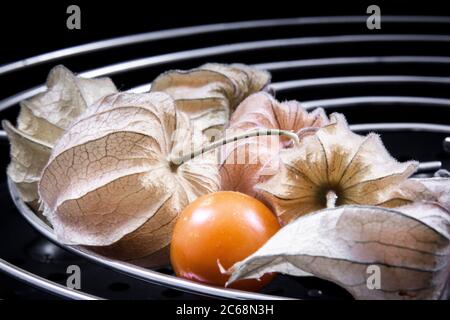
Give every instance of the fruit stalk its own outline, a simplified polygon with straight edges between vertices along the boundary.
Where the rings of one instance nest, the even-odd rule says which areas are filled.
[[[227,144],[231,142],[234,142],[252,137],[262,136],[281,135],[287,136],[293,140],[295,145],[299,145],[299,137],[294,133],[290,131],[285,130],[273,129],[262,129],[248,132],[227,138],[225,138],[189,153],[176,157],[170,158],[169,161],[173,166],[178,166],[202,154]]]

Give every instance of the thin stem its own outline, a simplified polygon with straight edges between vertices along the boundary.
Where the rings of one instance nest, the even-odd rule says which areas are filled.
[[[336,204],[336,201],[338,197],[334,191],[331,190],[327,192],[326,197],[326,204],[327,208],[335,208]]]
[[[292,139],[296,145],[299,144],[299,140],[298,136],[294,133],[289,131],[276,129],[261,129],[241,134],[231,137],[222,139],[218,141],[196,150],[190,153],[177,157],[169,159],[169,162],[173,165],[178,166],[187,161],[207,152],[231,142],[236,142],[236,141],[252,137],[259,136],[283,135]]]

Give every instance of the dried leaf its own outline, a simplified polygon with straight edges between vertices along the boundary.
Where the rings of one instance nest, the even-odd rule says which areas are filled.
[[[450,271],[450,213],[438,205],[419,202],[395,210],[377,207],[348,205],[336,208],[323,210],[297,218],[278,232],[261,248],[251,256],[233,266],[230,282],[246,278],[258,278],[266,272],[279,272],[290,275],[301,276],[313,275],[334,282],[347,290],[357,299],[437,299],[441,297]],[[369,277],[375,273],[380,276],[378,283]]]
[[[189,116],[195,129],[205,133],[206,131],[216,129],[222,131],[227,124],[231,114],[237,106],[244,98],[253,93],[264,89],[270,81],[270,74],[264,71],[253,69],[244,65],[236,64],[229,65],[217,64],[206,64],[197,68],[186,71],[176,70],[166,72],[159,76],[152,82],[151,92],[162,91],[171,95],[176,102],[177,109],[183,112]],[[213,131],[210,134],[218,137]]]
[[[409,198],[399,197],[399,188],[417,168],[417,162],[411,161],[400,163],[391,157],[383,145],[378,135],[372,133],[366,136],[357,135],[349,129],[344,117],[338,113],[330,116],[332,123],[320,129],[313,135],[308,136],[303,139],[299,146],[284,150],[280,154],[282,164],[280,172],[273,176],[267,181],[257,185],[256,189],[261,190],[266,200],[285,223],[301,215],[335,205],[355,204],[364,205],[378,205],[388,207],[396,207],[410,202]]]
[[[278,136],[267,136],[250,138],[226,145],[222,148],[220,173],[222,190],[230,190],[242,192],[262,200],[259,190],[253,189],[255,185],[264,181],[279,171],[279,154],[280,150],[291,147],[291,142],[288,137]],[[322,108],[309,113],[301,107],[300,103],[293,101],[281,103],[277,101],[269,94],[261,92],[250,96],[239,105],[231,118],[229,127],[226,131],[227,135],[238,134],[249,130],[266,129],[277,129],[293,131],[302,137],[309,128],[318,128],[329,122]]]
[[[184,115],[176,112],[174,101],[169,95],[160,92],[144,94],[121,93],[107,96],[89,108],[71,127],[58,142],[44,171],[39,186],[39,191],[43,204],[45,214],[53,226],[58,238],[62,243],[104,247],[97,249],[109,256],[125,260],[142,259],[167,247],[170,242],[172,229],[178,215],[184,207],[199,196],[219,189],[219,178],[216,162],[213,155],[195,158],[174,169],[168,160],[174,153],[185,152],[184,147],[200,144],[204,141],[194,141],[189,131],[189,121]]]
[[[2,125],[7,133],[11,144],[11,163],[8,168],[8,175],[17,186],[21,196],[25,202],[33,202],[38,199],[37,186],[41,172],[48,160],[52,147],[70,125],[89,105],[103,96],[117,91],[110,78],[88,79],[77,77],[63,66],[57,66],[50,71],[47,81],[47,90],[43,93],[37,95],[29,100],[21,102],[21,109],[17,121],[17,128],[13,127],[8,121],[4,121]]]

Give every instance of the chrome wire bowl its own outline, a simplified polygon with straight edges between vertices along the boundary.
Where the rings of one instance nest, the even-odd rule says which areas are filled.
[[[383,16],[382,30],[367,30],[365,16],[339,16],[264,20],[206,25],[152,32],[116,38],[63,49],[0,66],[0,79],[7,81],[24,78],[28,72],[34,72],[34,78],[44,79],[47,71],[56,64],[64,64],[83,77],[110,76],[122,91],[145,92],[149,90],[151,80],[163,70],[192,68],[206,62],[244,63],[270,71],[273,76],[272,88],[278,99],[298,99],[308,109],[322,107],[328,112],[339,111],[345,113],[354,131],[364,133],[375,131],[387,138],[388,149],[399,159],[415,158],[424,162],[421,169],[425,174],[439,168],[450,168],[449,144],[450,126],[450,18],[421,16]],[[19,197],[14,184],[8,181],[9,189],[16,207],[27,221],[41,234],[59,246],[85,259],[142,281],[210,297],[240,299],[275,299],[300,298],[283,294],[254,293],[213,287],[181,279],[174,276],[97,255],[80,247],[59,244],[53,232]],[[28,283],[66,298],[81,299],[95,299],[100,298],[80,291],[74,291],[27,272],[0,259],[0,269]],[[4,97],[0,102],[1,118],[10,117],[17,111],[17,103],[46,89],[41,85]],[[83,68],[94,63],[101,66],[87,71]],[[0,130],[0,137],[5,139],[5,133]]]

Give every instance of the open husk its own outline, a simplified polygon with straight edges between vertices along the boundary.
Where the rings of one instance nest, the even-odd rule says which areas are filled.
[[[283,228],[255,253],[232,267],[230,283],[239,279],[258,278],[268,272],[277,272],[297,276],[316,276],[333,282],[344,288],[357,299],[438,299],[443,298],[450,270],[450,212],[437,203],[417,202],[412,204],[392,209],[370,206],[347,205],[335,208],[327,209],[301,216]]]
[[[259,184],[255,188],[261,191],[266,200],[283,222],[287,223],[298,216],[325,208],[349,204],[394,207],[409,203],[413,198],[414,194],[406,194],[406,190],[398,189],[415,171],[418,165],[416,161],[399,162],[392,157],[385,148],[378,135],[372,133],[366,136],[362,136],[354,133],[350,130],[343,115],[339,114],[332,114],[330,118],[331,123],[318,130],[315,134],[305,137],[299,146],[280,151],[281,162],[280,171],[268,180]]]

